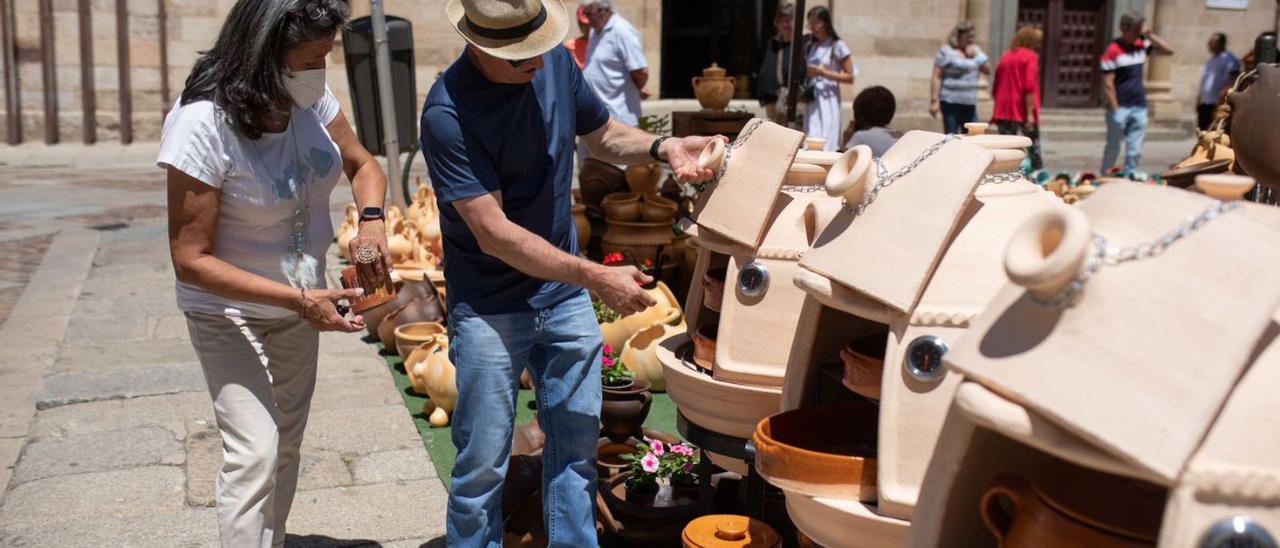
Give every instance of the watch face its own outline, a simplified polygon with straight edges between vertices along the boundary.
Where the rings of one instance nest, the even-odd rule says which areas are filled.
[[[379,219],[383,218],[383,209],[378,207],[366,207],[362,209],[361,218],[366,219]]]
[[[751,262],[743,267],[738,276],[738,286],[743,295],[750,297],[755,297],[764,293],[767,288],[769,281],[769,275],[768,270],[764,265],[757,262]]]
[[[940,378],[945,372],[942,361],[943,357],[947,350],[946,344],[939,338],[935,336],[921,336],[911,342],[907,349],[906,361],[905,365],[909,374],[915,379],[925,382],[932,382]]]

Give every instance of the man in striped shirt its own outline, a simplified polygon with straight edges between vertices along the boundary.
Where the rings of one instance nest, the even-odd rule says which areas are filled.
[[[1101,170],[1105,173],[1115,165],[1122,136],[1125,144],[1125,156],[1122,174],[1127,175],[1134,173],[1138,168],[1147,126],[1147,109],[1146,94],[1143,82],[1143,68],[1150,52],[1172,54],[1173,50],[1165,41],[1143,28],[1145,22],[1142,16],[1136,13],[1127,13],[1122,16],[1120,22],[1121,36],[1108,45],[1101,56],[1100,63],[1103,76],[1103,87],[1107,101],[1106,123],[1107,127],[1106,142]]]

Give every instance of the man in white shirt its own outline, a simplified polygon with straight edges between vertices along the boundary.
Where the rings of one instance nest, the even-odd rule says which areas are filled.
[[[637,126],[641,112],[641,100],[649,95],[644,89],[648,79],[647,63],[639,33],[634,26],[613,11],[612,0],[582,0],[584,11],[592,26],[583,74],[588,84],[602,101],[615,119],[632,126]]]

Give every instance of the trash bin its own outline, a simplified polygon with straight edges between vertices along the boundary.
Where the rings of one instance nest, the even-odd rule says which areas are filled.
[[[351,98],[354,109],[354,127],[362,144],[374,155],[385,155],[384,139],[378,80],[376,73],[372,22],[370,16],[352,20],[343,32],[343,47]],[[408,151],[416,144],[418,123],[416,112],[417,98],[415,76],[414,46],[411,23],[402,17],[385,16],[390,51],[391,77],[394,93],[394,105],[400,152]]]

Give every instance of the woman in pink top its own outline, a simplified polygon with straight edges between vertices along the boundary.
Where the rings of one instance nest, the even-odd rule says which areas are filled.
[[[1043,32],[1032,25],[1019,28],[1012,41],[1010,49],[1003,54],[997,65],[993,81],[994,112],[992,120],[1001,134],[1022,134],[1032,139],[1033,144],[1028,153],[1032,169],[1042,169],[1039,132],[1040,93],[1037,49],[1041,46]]]

